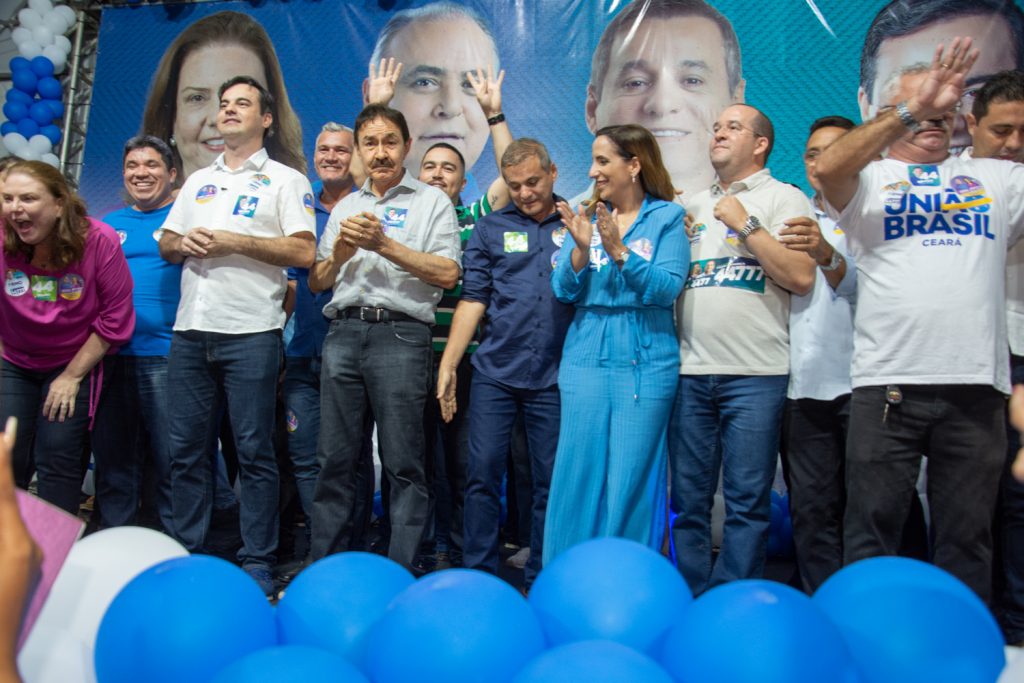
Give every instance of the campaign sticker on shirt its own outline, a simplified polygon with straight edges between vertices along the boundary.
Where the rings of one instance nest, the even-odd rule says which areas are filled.
[[[119,238],[121,245],[124,245],[127,239],[127,231],[121,230],[117,230],[116,232]]]
[[[739,247],[740,243],[739,234],[731,228],[726,228],[726,241],[733,246]]]
[[[382,223],[383,229],[386,234],[391,230],[404,228],[405,226],[408,209],[389,206],[385,208]]]
[[[601,239],[600,234],[596,226],[596,218],[591,222],[595,224],[592,234],[590,244],[591,247],[596,247],[601,245]]]
[[[13,269],[7,269],[5,277],[5,291],[9,296],[16,297],[22,296],[28,292],[29,288],[29,280],[26,274],[21,271]]]
[[[299,423],[296,415],[293,410],[289,409],[286,412],[286,428],[289,433],[293,433],[297,431]]]
[[[561,248],[563,244],[567,234],[567,228],[563,226],[564,227],[553,229],[551,235],[553,243],[558,247]]]
[[[31,278],[31,289],[33,298],[42,301],[56,302],[58,286],[56,277],[48,276],[33,275]]]
[[[590,261],[588,266],[590,269],[599,271],[610,263],[607,253],[604,251],[603,247],[597,246],[592,246],[590,250]]]
[[[903,203],[906,195],[910,190],[911,186],[909,182],[905,181],[898,181],[884,186],[881,191],[881,199],[884,205],[892,210],[899,210]]]
[[[561,253],[560,249],[552,253],[551,260],[551,264],[553,271],[557,267],[559,256]]]
[[[59,284],[59,294],[61,298],[71,301],[75,301],[81,298],[84,286],[84,280],[81,275],[69,273],[62,277]]]
[[[508,231],[504,233],[504,253],[524,253],[528,252],[528,234],[524,232],[512,232]]]
[[[209,184],[201,187],[197,192],[195,201],[200,204],[204,204],[212,200],[216,196],[218,189],[215,185]]]
[[[632,241],[627,245],[630,250],[642,257],[645,261],[650,261],[653,255],[653,243],[648,238],[639,238]]]
[[[271,179],[266,175],[257,173],[252,176],[249,181],[248,186],[252,191],[258,191],[271,185]]]
[[[926,164],[922,165],[909,165],[908,169],[909,179],[912,185],[919,186],[939,186],[940,180],[938,166],[934,164]]]
[[[313,197],[311,193],[306,193],[303,198],[303,205],[308,214],[312,216],[315,212]]]
[[[240,195],[237,200],[234,208],[232,214],[248,218],[252,218],[256,211],[259,199],[260,198],[246,195]]]
[[[953,197],[947,197],[947,201],[941,205],[942,210],[946,211],[970,209],[976,212],[986,212],[992,201],[986,194],[985,189],[977,179],[969,176],[956,176],[950,181],[951,188],[958,197],[959,201],[948,202]]]
[[[692,225],[684,225],[691,245],[699,243],[707,229],[706,223],[695,223]]]
[[[759,294],[765,294],[765,276],[763,268],[756,259],[741,257],[721,257],[716,259],[706,259],[692,262],[685,289],[697,289],[709,287],[717,287],[739,289]]]

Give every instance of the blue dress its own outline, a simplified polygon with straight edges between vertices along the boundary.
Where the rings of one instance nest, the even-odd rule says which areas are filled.
[[[545,564],[569,547],[590,538],[619,535],[659,549],[665,529],[667,474],[667,427],[678,383],[679,350],[673,317],[673,305],[685,282],[690,248],[683,222],[684,211],[679,205],[647,196],[633,225],[622,240],[632,253],[621,270],[602,249],[596,230],[588,266],[577,274],[570,263],[575,242],[567,231],[551,280],[556,297],[577,307],[565,341],[558,382],[561,394],[561,427],[548,505],[543,554]]]

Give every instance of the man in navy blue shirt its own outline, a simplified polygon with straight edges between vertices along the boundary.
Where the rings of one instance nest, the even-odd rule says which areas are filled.
[[[557,378],[564,337],[573,314],[572,307],[556,301],[550,285],[550,274],[565,234],[552,190],[558,173],[542,143],[526,138],[513,141],[501,158],[501,172],[514,204],[484,217],[477,223],[463,255],[463,292],[453,317],[448,343],[440,362],[437,392],[444,420],[450,421],[456,410],[456,369],[479,324],[482,340],[472,359],[473,375],[470,394],[469,457],[464,517],[464,566],[497,574],[498,559],[499,493],[514,421],[519,410],[523,412],[533,479],[531,555],[525,569],[525,584],[528,589],[540,570],[545,511],[560,423],[560,403]]]

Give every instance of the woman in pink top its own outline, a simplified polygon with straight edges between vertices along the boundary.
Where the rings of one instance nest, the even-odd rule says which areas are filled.
[[[0,176],[2,266],[5,276],[4,291],[0,299],[0,338],[4,342],[0,390],[0,417],[17,416],[18,429],[14,458],[16,483],[25,488],[35,467],[38,474],[38,493],[43,499],[77,514],[86,453],[86,438],[102,383],[99,361],[109,351],[130,340],[134,325],[131,276],[116,233],[109,226],[87,217],[85,203],[71,191],[60,172],[43,162],[17,161]]]

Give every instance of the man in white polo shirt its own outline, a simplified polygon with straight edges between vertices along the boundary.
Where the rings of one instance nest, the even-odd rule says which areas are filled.
[[[172,497],[175,536],[192,552],[203,551],[211,513],[214,461],[209,446],[215,440],[221,418],[215,407],[223,396],[235,440],[241,483],[240,518],[243,545],[238,557],[243,567],[269,596],[273,591],[272,573],[278,536],[278,474],[272,442],[276,388],[282,355],[283,301],[287,283],[285,267],[310,267],[315,251],[313,198],[310,184],[302,174],[269,158],[262,142],[273,131],[272,96],[252,77],[235,77],[220,86],[217,125],[226,149],[211,166],[193,173],[182,188],[163,227],[159,250],[166,260],[183,263],[181,296],[168,360]]]

